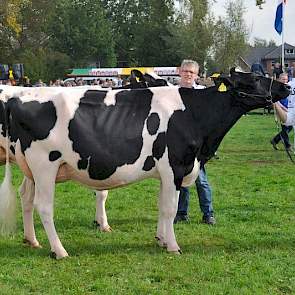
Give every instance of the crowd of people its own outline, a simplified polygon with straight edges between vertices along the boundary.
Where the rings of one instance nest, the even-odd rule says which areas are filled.
[[[25,77],[23,77],[25,78],[19,81],[18,82],[12,79],[4,80],[0,80],[0,85],[9,85],[16,86],[14,85],[29,87],[68,87],[83,86],[88,85],[88,81],[80,77],[75,79],[66,79],[65,81],[61,79],[51,80],[48,83],[48,84],[39,79],[36,83],[32,84],[29,78]],[[90,80],[89,81],[89,85],[96,86],[100,86],[103,88],[121,87],[121,86],[125,85],[129,82],[128,79],[123,79],[119,77],[115,79],[109,78],[102,79],[98,78],[94,78]]]

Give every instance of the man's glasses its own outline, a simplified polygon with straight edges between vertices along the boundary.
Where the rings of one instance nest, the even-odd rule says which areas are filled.
[[[187,70],[182,70],[183,73],[188,73],[194,75],[192,74],[196,74],[196,72],[195,71]]]

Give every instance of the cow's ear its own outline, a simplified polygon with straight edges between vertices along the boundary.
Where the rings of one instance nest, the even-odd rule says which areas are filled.
[[[236,72],[236,68],[234,67],[233,66],[230,70],[230,74],[231,76],[235,74]]]
[[[144,77],[141,71],[137,70],[138,69],[134,69],[132,70],[131,71],[131,77],[139,78],[137,79],[140,81],[144,81]]]
[[[218,78],[214,79],[214,82],[217,87],[218,87],[218,91],[223,92],[227,91],[233,87],[233,82],[230,76],[219,76]]]

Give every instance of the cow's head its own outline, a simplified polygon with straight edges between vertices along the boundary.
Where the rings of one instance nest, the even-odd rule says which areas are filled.
[[[147,87],[153,87],[164,86],[168,86],[168,82],[167,81],[156,74],[154,73],[146,73],[144,74],[140,71],[136,69],[135,69],[131,71],[131,75],[130,78],[136,78],[138,79],[138,82],[143,82],[145,83]],[[129,79],[131,80],[133,79]]]
[[[255,108],[264,107],[270,104],[288,96],[290,92],[289,90],[290,88],[289,86],[276,80],[252,73],[238,72],[233,68],[230,72],[230,76],[220,76],[216,82],[217,84],[224,83],[229,91],[233,93],[237,101],[244,105],[248,109],[250,110]]]

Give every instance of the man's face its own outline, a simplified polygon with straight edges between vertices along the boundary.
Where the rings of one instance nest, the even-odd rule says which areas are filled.
[[[200,71],[193,65],[185,65],[181,68],[180,69],[180,86],[183,87],[191,88],[198,75],[198,71]]]
[[[286,75],[282,75],[279,80],[281,82],[286,84],[287,82],[288,84],[288,76]]]

